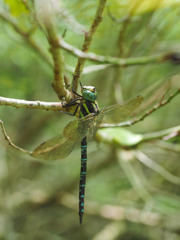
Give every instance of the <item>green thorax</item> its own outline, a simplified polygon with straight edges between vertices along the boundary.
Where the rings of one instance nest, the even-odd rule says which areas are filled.
[[[93,113],[98,113],[99,111],[98,105],[96,101],[97,97],[97,93],[95,87],[91,86],[84,86],[81,88],[82,98],[82,99],[80,107],[80,113],[79,117],[81,118],[88,115],[88,114]]]

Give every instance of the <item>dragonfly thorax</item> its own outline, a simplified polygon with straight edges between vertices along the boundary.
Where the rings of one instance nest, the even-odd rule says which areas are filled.
[[[97,94],[96,90],[94,86],[83,86],[81,89],[82,96],[85,100],[94,101],[97,99]]]

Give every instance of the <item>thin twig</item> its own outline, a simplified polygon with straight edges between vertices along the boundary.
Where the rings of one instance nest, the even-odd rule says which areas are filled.
[[[18,150],[19,151],[23,152],[30,155],[31,153],[31,152],[25,149],[19,147],[13,143],[7,134],[2,120],[0,120],[0,123],[2,130],[4,136],[9,145]]]
[[[76,56],[80,59],[88,60],[101,63],[106,63],[123,67],[131,66],[136,65],[152,64],[159,63],[170,60],[174,61],[174,53],[169,52],[164,54],[160,54],[155,56],[137,57],[131,58],[119,58],[106,56],[98,55],[97,54],[84,52],[73,46],[67,43],[62,39],[60,40],[58,39],[57,45],[67,51]],[[17,33],[21,35],[25,41],[34,51],[40,55],[42,59],[46,61],[50,67],[54,67],[52,62],[46,53],[29,35],[29,33],[24,32],[14,21],[4,14],[4,13],[0,12],[0,18],[2,19],[11,25]],[[72,73],[73,72],[73,68],[67,65],[65,67],[67,71],[71,72]],[[82,75],[82,70],[81,73]]]
[[[25,1],[27,0],[21,0],[21,1],[24,5],[29,12],[30,10],[30,8],[27,2]]]
[[[86,34],[85,32],[85,37],[84,42],[82,48],[82,52],[88,52],[91,45],[93,36],[95,33],[97,29],[97,28],[102,20],[102,15],[105,8],[105,7],[107,0],[99,0],[99,2],[94,19],[88,32]],[[77,91],[78,85],[78,81],[83,71],[84,66],[86,61],[86,58],[79,57],[74,74],[73,75],[73,87],[75,91]]]
[[[118,161],[121,167],[125,173],[134,190],[142,200],[146,202],[147,201],[151,199],[151,196],[147,189],[144,185],[141,178],[140,177],[137,173],[137,172],[132,165],[131,162],[126,159],[124,160],[121,156],[122,151],[118,150]]]
[[[124,21],[119,33],[117,42],[118,46],[119,54],[117,55],[122,56],[123,56],[123,49],[124,51],[123,45],[125,41],[125,35],[127,31],[129,24],[131,21],[131,19],[135,12],[142,3],[141,1],[135,1],[132,5],[130,10]]]
[[[160,148],[167,150],[167,151],[171,151],[176,153],[180,153],[180,145],[178,144],[174,144],[169,142],[161,141],[157,141],[156,143],[155,141],[155,145]]]
[[[151,159],[146,155],[140,151],[136,151],[138,150],[134,151],[134,154],[138,160],[159,174],[165,179],[170,182],[174,184],[180,185],[180,178],[176,176],[175,176],[169,172],[160,165],[156,163],[156,162]]]
[[[108,63],[113,65],[117,65],[123,67],[131,66],[135,65],[139,65],[161,63],[165,61],[172,60],[173,62],[173,59],[174,53],[168,53],[151,56],[134,57],[130,58],[121,58],[106,56],[98,55],[94,53],[90,53],[84,52],[73,46],[61,39],[59,42],[59,46],[75,56],[79,57],[79,59],[89,60],[91,61],[103,63]]]
[[[162,139],[162,137],[164,141],[166,141],[165,138],[166,137],[171,134],[172,134],[176,133],[180,131],[180,125],[172,128],[164,129],[166,130],[159,131],[148,133],[143,135],[143,137],[142,141],[148,141],[158,139]]]
[[[100,128],[115,127],[125,127],[133,125],[141,121],[142,121],[151,114],[160,108],[166,105],[174,98],[180,93],[180,89],[178,89],[178,90],[171,94],[166,100],[162,101],[161,101],[154,106],[149,110],[143,114],[143,115],[138,118],[128,121],[117,124],[101,124]]]
[[[113,66],[112,64],[99,64],[97,65],[92,65],[88,66],[83,69],[83,75],[98,71],[104,70]]]

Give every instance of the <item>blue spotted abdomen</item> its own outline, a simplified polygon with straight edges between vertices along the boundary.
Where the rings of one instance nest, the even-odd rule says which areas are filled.
[[[87,139],[88,138],[84,137],[81,142],[81,168],[80,175],[79,194],[79,211],[80,223],[82,223],[83,216],[84,212],[84,206],[85,188],[86,181],[87,163]],[[91,113],[97,113],[100,111],[96,102],[89,101],[87,100],[83,100],[80,107],[80,118],[84,117]],[[79,131],[84,132],[84,131],[86,132],[87,131],[86,127],[82,127],[84,126],[82,125],[79,126]]]
[[[79,211],[80,223],[82,223],[82,221],[84,210],[84,205],[85,189],[86,180],[87,164],[87,139],[86,137],[82,139],[81,144],[81,166],[80,177],[79,194]]]

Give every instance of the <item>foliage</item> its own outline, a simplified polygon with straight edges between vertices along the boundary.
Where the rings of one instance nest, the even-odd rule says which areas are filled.
[[[62,111],[62,102],[68,102],[74,97],[71,91],[73,82],[76,90],[80,79],[83,85],[95,85],[98,92],[98,101],[100,108],[127,100],[140,94],[145,98],[142,106],[130,120],[117,126],[104,125],[95,138],[96,142],[88,143],[88,165],[87,188],[84,223],[80,228],[77,215],[78,207],[78,188],[80,161],[80,149],[75,149],[66,159],[55,162],[40,162],[8,145],[2,131],[0,146],[0,203],[3,210],[0,214],[1,223],[0,232],[0,239],[54,239],[154,239],[166,239],[177,240],[180,226],[179,187],[180,182],[179,171],[180,139],[179,118],[180,114],[179,101],[180,81],[179,62],[179,1],[116,1],[94,1],[20,0],[1,0],[0,21],[0,59],[1,63],[0,80],[1,84],[0,91],[0,105],[0,117],[3,121],[8,135],[16,145],[31,150],[43,141],[62,133],[65,126],[73,118],[58,111],[41,111],[36,103],[42,103],[42,109],[46,109],[45,101],[50,103],[48,110],[53,110],[54,104]],[[26,99],[22,108],[22,99]],[[129,126],[128,130],[121,127]],[[67,111],[74,111],[68,107]]]

